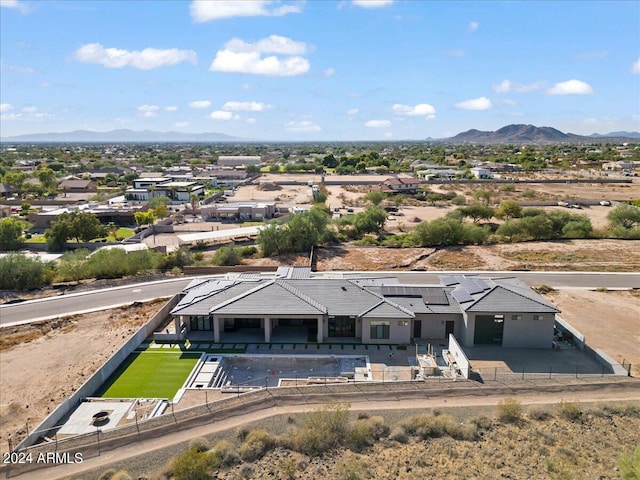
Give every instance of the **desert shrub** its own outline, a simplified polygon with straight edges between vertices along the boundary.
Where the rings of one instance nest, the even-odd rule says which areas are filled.
[[[539,421],[544,421],[548,419],[551,415],[548,411],[542,408],[534,407],[529,409],[527,413],[529,418]]]
[[[446,414],[440,414],[434,415],[425,413],[414,417],[404,424],[405,430],[409,435],[415,435],[422,439],[441,437],[455,430],[455,424],[452,417]]]
[[[474,424],[480,429],[484,430],[488,430],[492,428],[493,424],[491,418],[485,415],[479,415],[470,421]]]
[[[220,440],[215,444],[211,450],[211,452],[215,454],[219,461],[222,466],[230,466],[236,464],[240,462],[240,458],[238,454],[236,446],[230,442],[226,440]]]
[[[624,480],[640,480],[640,444],[635,449],[633,453],[625,454],[620,458],[619,463],[620,473],[623,479]]]
[[[243,258],[244,257],[251,257],[255,255],[258,251],[258,249],[254,246],[242,246],[244,247],[240,247],[240,252]]]
[[[387,425],[385,425],[384,418],[377,416],[369,418],[364,418],[356,420],[351,427],[348,438],[348,442],[350,447],[355,450],[363,449],[373,445],[377,440],[383,436],[388,435],[389,429]]]
[[[27,258],[24,254],[10,253],[0,259],[0,290],[28,290],[41,287],[52,282],[55,272],[53,263],[48,263],[42,262],[38,259]]]
[[[108,469],[101,474],[98,478],[98,480],[133,480],[130,474],[124,470]]]
[[[582,419],[582,410],[579,401],[572,402],[568,402],[562,401],[558,405],[558,409],[561,416],[567,420],[574,422],[580,422]]]
[[[451,203],[452,205],[461,206],[466,204],[466,200],[465,196],[461,195],[456,195],[451,199]]]
[[[191,440],[189,444],[189,447],[195,449],[199,452],[204,452],[208,451],[211,447],[210,446],[210,442],[205,438],[199,437]]]
[[[349,404],[339,404],[331,406],[325,406],[318,409],[304,417],[299,428],[287,438],[282,441],[292,449],[311,456],[316,456],[321,454],[341,445],[349,433]]]
[[[176,480],[208,480],[210,477],[209,472],[218,466],[217,458],[215,454],[207,452],[201,452],[194,448],[189,448],[187,451],[175,458],[172,464],[173,476]]]
[[[248,427],[243,425],[238,427],[235,432],[237,437],[241,442],[244,441],[248,434],[250,430],[249,431]]]
[[[340,480],[359,480],[365,478],[366,468],[364,464],[354,456],[351,456],[344,462],[337,464],[335,469],[336,471],[336,477]]]
[[[405,430],[405,429],[400,426],[394,426],[391,430],[389,435],[389,439],[400,443],[407,443],[408,441],[408,436]]]
[[[278,462],[278,469],[284,479],[288,480],[292,480],[296,478],[296,473],[298,469],[298,463],[295,458],[288,458],[284,459],[280,459]]]
[[[522,407],[520,402],[516,399],[512,397],[507,398],[498,403],[497,408],[498,416],[499,420],[505,423],[519,423],[522,419]]]
[[[276,441],[274,437],[265,430],[261,429],[250,431],[240,446],[239,451],[240,457],[245,461],[251,462],[257,460],[263,456],[276,445]]]
[[[234,246],[227,246],[217,249],[213,257],[212,263],[216,265],[223,266],[232,266],[237,265],[241,262],[242,258],[241,252],[239,248]]]

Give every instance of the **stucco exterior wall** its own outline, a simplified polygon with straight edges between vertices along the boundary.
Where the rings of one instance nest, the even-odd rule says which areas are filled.
[[[433,339],[446,339],[446,321],[455,321],[454,334],[458,339],[462,328],[462,315],[458,314],[416,314],[415,320],[421,320],[421,331],[420,338]]]
[[[386,318],[374,319],[368,318],[362,320],[362,344],[409,344],[411,336],[411,321],[408,319],[398,319]],[[389,339],[379,339],[371,338],[371,321],[389,321]]]
[[[505,313],[505,318],[503,334],[503,347],[516,348],[531,348],[552,349],[555,318],[555,313],[536,314],[544,316],[542,320],[533,320],[534,314],[528,313]],[[521,315],[523,320],[514,320],[512,315]]]

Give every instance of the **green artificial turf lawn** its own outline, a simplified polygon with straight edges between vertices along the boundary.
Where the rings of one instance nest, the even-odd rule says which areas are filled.
[[[105,383],[100,396],[107,398],[163,398],[172,399],[183,384],[200,357],[200,353],[168,352],[142,352],[131,354],[112,376]]]

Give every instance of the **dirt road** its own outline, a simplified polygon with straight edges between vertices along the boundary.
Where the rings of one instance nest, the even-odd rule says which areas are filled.
[[[103,452],[100,456],[86,459],[81,463],[60,465],[10,477],[15,479],[48,480],[65,478],[98,469],[105,469],[114,462],[120,462],[142,455],[148,455],[155,451],[200,437],[230,429],[255,421],[278,415],[287,415],[314,410],[321,404],[311,403],[303,405],[293,405],[273,407],[243,415],[230,418],[214,423],[180,431],[141,443],[123,446],[107,452]],[[553,404],[562,401],[598,402],[605,401],[640,401],[640,382],[629,380],[627,388],[621,388],[617,383],[603,384],[595,384],[589,387],[582,387],[579,393],[573,390],[571,384],[561,391],[549,391],[542,388],[537,391],[531,391],[530,386],[526,386],[525,393],[513,395],[523,404]],[[461,390],[458,395],[451,397],[439,397],[420,400],[365,400],[351,403],[351,409],[355,411],[392,410],[427,408],[494,406],[505,398],[504,391],[495,395],[490,388]],[[514,385],[514,393],[518,389]]]

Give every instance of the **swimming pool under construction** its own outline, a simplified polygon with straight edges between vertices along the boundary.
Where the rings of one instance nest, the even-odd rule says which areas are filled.
[[[186,389],[218,389],[236,392],[244,389],[248,390],[257,388],[282,386],[294,383],[298,385],[329,383],[345,383],[351,380],[365,381],[371,378],[371,367],[367,356],[343,355],[284,355],[280,356],[270,355],[226,355],[204,354],[194,368],[185,385]]]

